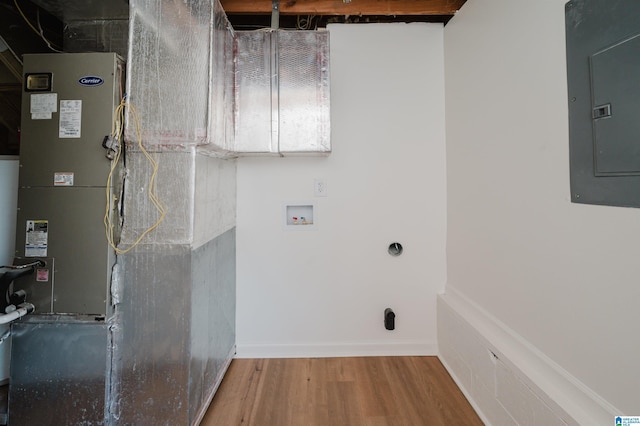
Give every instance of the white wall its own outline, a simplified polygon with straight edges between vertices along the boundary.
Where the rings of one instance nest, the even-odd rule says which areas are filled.
[[[0,262],[0,266],[13,264],[15,243],[18,189],[18,176],[19,164],[18,157],[8,156],[0,156]],[[0,343],[0,384],[4,384],[9,376],[10,340],[6,340]],[[2,325],[0,328],[0,335],[9,329],[9,325]]]
[[[18,176],[19,163],[18,157],[8,156],[0,156],[0,204],[2,207],[0,210],[0,266],[5,265],[12,264],[14,256],[16,216],[17,210]]]
[[[446,104],[448,202],[448,288],[453,289],[509,327],[541,353],[607,401],[623,414],[640,414],[638,354],[640,350],[637,308],[640,297],[639,273],[640,245],[640,210],[634,209],[572,204],[569,200],[569,172],[564,17],[564,0],[469,0],[445,29]]]
[[[436,354],[435,302],[445,283],[446,184],[445,175],[443,57],[443,27],[439,24],[329,25],[331,50],[331,119],[333,154],[320,158],[240,158],[238,164],[237,271],[237,348],[239,357],[268,356],[317,356],[379,354]],[[316,204],[317,230],[284,230],[282,205],[287,201],[308,201]],[[388,306],[396,310],[396,331],[386,331],[383,326],[383,310]],[[325,178],[328,189],[328,197],[314,197],[313,178]],[[396,259],[387,254],[387,246],[396,240],[404,244],[404,254]]]

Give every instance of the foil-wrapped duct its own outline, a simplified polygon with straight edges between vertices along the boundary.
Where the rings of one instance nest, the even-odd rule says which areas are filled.
[[[272,31],[236,32],[236,43],[237,47],[235,91],[236,101],[236,118],[235,151],[240,154],[263,153],[282,154],[305,153],[330,153],[330,84],[329,61],[329,34],[325,31],[298,31],[272,30]]]
[[[201,1],[177,2],[164,0],[136,0],[130,2],[130,42],[127,73],[127,86],[128,100],[137,113],[141,129],[141,137],[145,146],[167,149],[178,149],[185,146],[199,145],[211,150],[222,150],[228,145],[226,129],[233,128],[231,107],[228,101],[231,97],[233,72],[232,47],[233,31],[219,2]],[[131,141],[137,139],[134,116],[130,109],[125,132],[126,139]]]

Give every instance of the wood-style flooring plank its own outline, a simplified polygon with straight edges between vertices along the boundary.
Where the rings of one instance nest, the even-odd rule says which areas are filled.
[[[212,403],[202,421],[201,426],[417,426],[483,425],[481,421],[436,357],[411,357],[373,357],[286,359],[239,359],[233,360]]]

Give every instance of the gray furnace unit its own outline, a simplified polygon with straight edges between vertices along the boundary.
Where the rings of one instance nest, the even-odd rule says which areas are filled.
[[[27,300],[36,306],[35,314],[13,324],[9,401],[9,424],[49,424],[54,419],[56,424],[103,424],[105,416],[105,399],[108,365],[110,361],[108,319],[111,313],[110,284],[115,255],[105,236],[105,214],[118,227],[122,190],[120,166],[115,167],[111,183],[107,184],[112,164],[113,151],[106,150],[102,143],[113,131],[114,113],[121,100],[124,64],[115,53],[25,55],[16,246],[16,265],[41,260],[42,265],[32,274],[14,281],[14,290],[25,290]],[[113,201],[107,209],[109,194],[113,195]]]

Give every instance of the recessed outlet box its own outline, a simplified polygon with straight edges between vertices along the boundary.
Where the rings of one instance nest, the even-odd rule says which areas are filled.
[[[308,230],[315,229],[317,220],[315,205],[312,203],[301,202],[301,203],[284,203],[285,229],[304,229]]]

